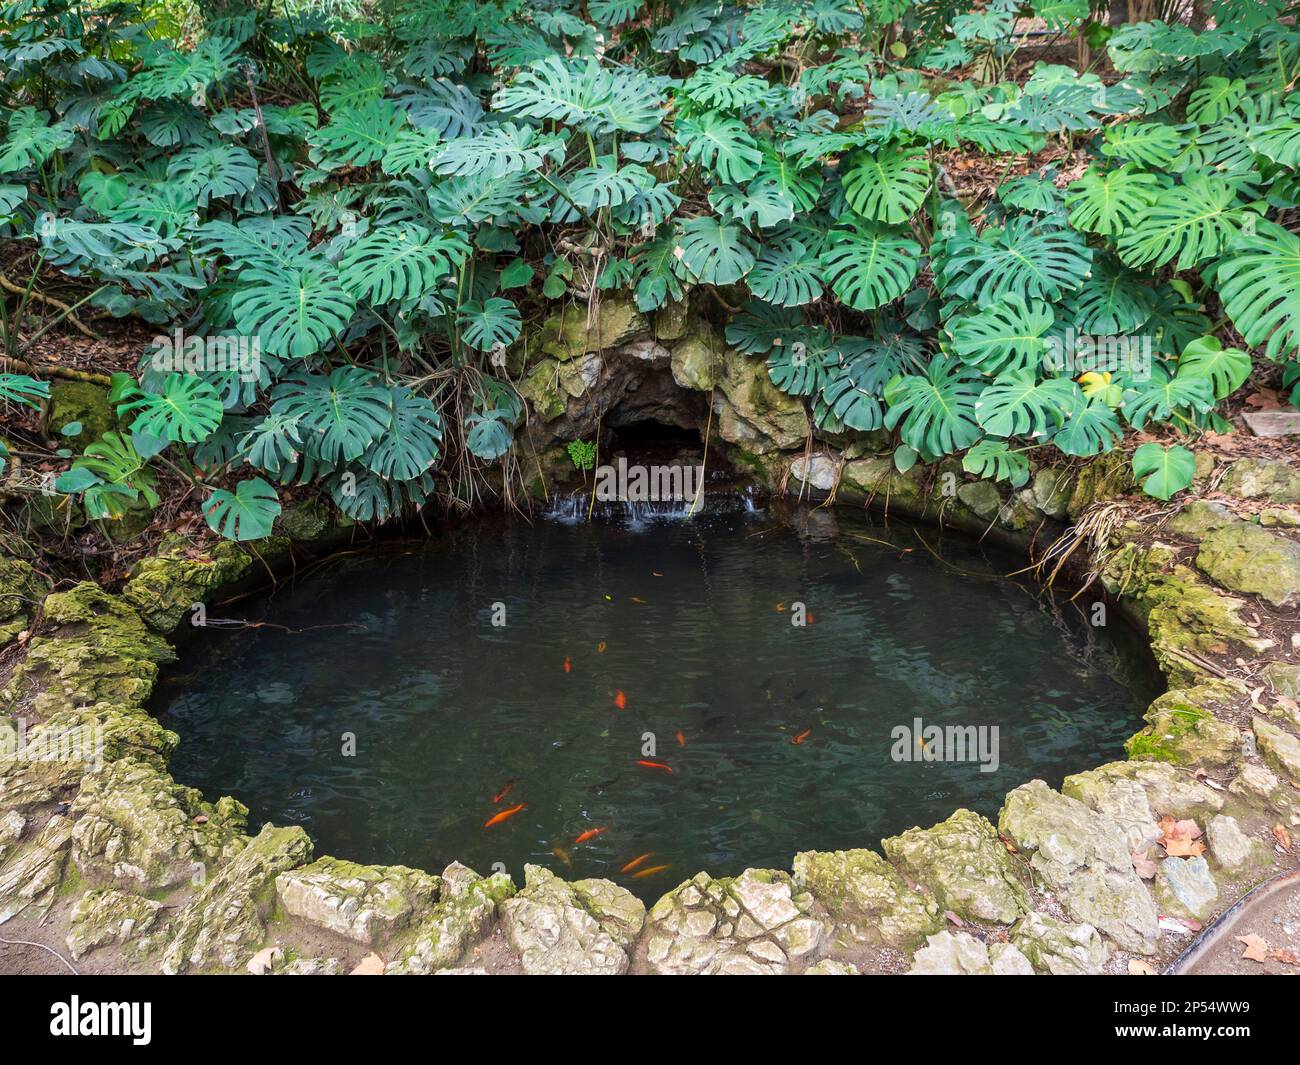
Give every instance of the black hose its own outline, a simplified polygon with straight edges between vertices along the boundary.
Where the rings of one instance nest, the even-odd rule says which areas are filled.
[[[1300,886],[1300,870],[1280,874],[1261,884],[1240,898],[1205,929],[1164,971],[1163,975],[1188,975],[1187,970],[1202,958],[1230,932],[1249,904],[1264,899],[1292,885]]]

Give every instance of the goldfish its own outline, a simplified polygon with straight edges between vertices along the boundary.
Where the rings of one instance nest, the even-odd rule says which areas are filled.
[[[645,605],[646,601],[642,598],[635,596],[630,597],[632,602]]]
[[[500,802],[510,794],[515,785],[515,780],[511,779],[500,791],[493,796],[491,801],[495,804]]]
[[[644,861],[653,856],[654,852],[646,852],[636,857],[624,865],[619,872],[624,873],[629,873],[645,862]]]
[[[810,625],[815,623],[815,615],[811,612],[807,612],[805,620],[806,624]]]
[[[571,672],[572,667],[570,659],[566,656],[564,660],[563,667],[564,671],[566,674]]]
[[[489,828],[501,823],[512,817],[527,808],[526,804],[521,803],[502,811],[493,816],[485,823],[484,827]]]
[[[581,844],[604,833],[607,829],[603,826],[584,831],[574,840],[575,844]]]
[[[625,710],[627,703],[627,698],[625,694],[622,690],[617,690],[614,699],[614,705],[620,710]]]
[[[794,745],[800,745],[811,736],[812,729],[809,727],[791,739]]]
[[[663,864],[646,868],[633,874],[634,879],[638,879],[645,878],[663,872],[672,868],[670,864]]]
[[[597,646],[597,652],[602,654],[606,651],[607,645],[605,641],[601,641]]]
[[[563,861],[567,867],[572,867],[572,863],[570,855],[564,848],[557,846],[552,849],[553,855]]]
[[[785,612],[786,606],[784,602],[776,603],[774,608],[776,612]]]
[[[678,730],[676,733],[676,739],[680,747],[684,747],[686,744],[686,740],[684,734],[682,730]]]
[[[637,764],[644,767],[652,768],[661,770],[669,774],[673,774],[673,769],[666,764],[660,762],[648,760],[638,760]]]

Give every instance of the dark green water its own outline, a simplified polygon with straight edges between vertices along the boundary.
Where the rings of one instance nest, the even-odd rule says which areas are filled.
[[[283,627],[201,629],[160,688],[155,709],[183,739],[171,767],[180,782],[246,801],[255,821],[303,824],[322,853],[437,870],[455,858],[485,873],[498,863],[519,880],[524,862],[545,864],[570,877],[609,876],[651,899],[700,869],[726,876],[751,865],[787,868],[796,850],[869,846],[909,825],[934,823],[962,805],[994,816],[1005,791],[1038,776],[1057,786],[1065,775],[1117,757],[1157,688],[1143,646],[1118,622],[1095,629],[1075,607],[1042,599],[1032,585],[1001,578],[1018,560],[989,556],[970,541],[923,530],[943,561],[925,549],[913,528],[820,511],[790,520],[714,506],[699,519],[585,524],[498,522],[464,526],[441,538],[333,563],[262,601],[241,604],[238,616]],[[998,768],[982,773],[979,762],[896,761],[894,728],[922,724],[998,727]],[[625,862],[652,851],[637,869],[672,867],[641,879],[619,873]],[[522,802],[527,808],[490,829],[487,819]],[[813,615],[806,628],[790,624],[798,601]],[[493,626],[493,603],[504,604],[506,625]],[[594,827],[606,830],[582,845],[575,838]],[[355,735],[355,756],[342,754],[347,734]]]

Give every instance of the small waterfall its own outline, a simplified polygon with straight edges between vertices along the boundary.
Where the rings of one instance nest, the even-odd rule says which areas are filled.
[[[708,492],[698,499],[649,501],[597,500],[593,508],[591,501],[591,490],[586,488],[553,495],[542,515],[542,519],[562,524],[579,524],[591,520],[639,528],[657,522],[689,521],[707,514],[734,512],[753,514],[762,511],[751,485],[732,492]]]

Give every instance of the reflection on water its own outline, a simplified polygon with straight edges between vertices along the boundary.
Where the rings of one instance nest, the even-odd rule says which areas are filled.
[[[266,627],[201,629],[159,691],[155,710],[183,739],[172,772],[211,797],[232,793],[250,806],[253,822],[302,823],[322,853],[437,870],[455,858],[483,872],[502,866],[520,881],[524,862],[545,864],[570,877],[609,876],[650,899],[702,868],[723,876],[753,865],[786,868],[796,850],[877,846],[882,836],[943,818],[962,805],[994,816],[1005,791],[1036,776],[1058,785],[1064,775],[1118,757],[1156,688],[1142,644],[1117,626],[1094,630],[1079,609],[1043,599],[1032,586],[1003,578],[1017,560],[988,557],[970,541],[818,510],[784,523],[749,506],[721,508],[711,498],[702,517],[669,520],[498,522],[464,525],[437,539],[333,563],[243,612]],[[979,762],[925,761],[919,736],[910,762],[891,759],[898,732],[922,724],[997,729],[997,772],[982,772]],[[621,867],[652,852],[625,875]]]

